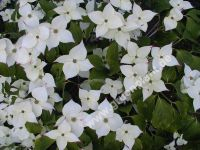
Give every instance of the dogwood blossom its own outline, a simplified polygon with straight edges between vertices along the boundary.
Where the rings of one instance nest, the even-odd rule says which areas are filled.
[[[96,130],[98,137],[101,137],[106,135],[111,131],[115,131],[122,126],[123,122],[121,118],[118,114],[114,113],[112,105],[109,103],[107,99],[105,99],[100,105],[99,103],[98,109],[93,113],[85,119],[85,124],[90,127]]]
[[[98,106],[98,101],[100,97],[100,91],[94,90],[87,91],[82,89],[79,89],[79,97],[81,101],[82,105],[82,109],[85,110],[90,110],[88,109],[96,110]]]
[[[85,126],[83,122],[83,120],[87,117],[87,113],[83,112],[82,107],[78,104],[76,103],[72,100],[69,101],[69,102],[65,104],[62,110],[63,116],[64,117],[59,118],[59,119],[56,124],[58,125],[65,120],[70,124],[72,132],[78,137],[80,137],[83,132]]]
[[[169,2],[172,7],[175,8],[176,8],[182,11],[183,10],[189,9],[193,8],[193,7],[190,2],[182,0],[170,0]]]
[[[101,88],[101,92],[105,94],[109,94],[114,98],[115,98],[118,96],[116,95],[122,92],[122,85],[121,81],[117,80],[113,80],[108,78],[105,79],[105,83]]]
[[[95,33],[96,31],[96,37],[99,37],[105,35],[109,30],[110,29],[116,29],[123,26],[123,22],[118,13],[114,9],[111,5],[112,4],[107,4],[104,9],[103,12],[99,11],[95,11],[88,14],[88,15],[92,22],[95,22],[93,23],[97,24],[97,25]]]
[[[121,142],[123,141],[124,142],[126,146],[128,146],[129,149],[133,149],[132,148],[135,142],[135,140],[142,132],[139,128],[139,127],[134,125],[128,124],[123,124],[118,130],[117,128],[116,135],[116,140],[117,140]]]
[[[179,65],[178,61],[176,59],[172,54],[172,43],[167,45],[166,45],[161,48],[155,47],[152,48],[151,54],[153,58],[153,62],[152,62],[154,69],[160,69],[164,67],[165,66],[172,66]]]
[[[177,22],[181,20],[183,17],[183,15],[179,9],[175,8],[174,8],[170,10],[169,16],[165,17],[164,19],[165,31],[171,30],[176,28],[177,26]]]
[[[160,92],[168,90],[165,85],[163,81],[161,80],[162,72],[163,71],[159,71],[153,74],[153,75],[149,77],[148,82],[145,82],[144,86],[143,84],[143,100],[145,100],[150,96],[152,95],[153,91],[158,92]]]
[[[59,149],[60,150],[64,150],[67,145],[68,142],[78,142],[79,140],[77,136],[71,131],[71,127],[70,127],[69,123],[68,123],[65,121],[63,121],[58,127],[56,130],[52,130],[46,133],[45,135],[52,139],[55,139],[58,147]]]
[[[82,15],[85,15],[85,10],[80,7],[79,8],[76,2],[77,1],[72,0],[68,0],[64,1],[64,2],[63,6],[60,6],[54,9],[54,11],[60,15],[66,16],[65,17],[66,21],[69,22],[72,20],[78,20],[82,19]]]
[[[87,51],[85,47],[83,42],[81,42],[81,43],[70,50],[69,55],[63,55],[56,59],[55,62],[62,63],[64,63],[63,67],[63,71],[65,75],[65,78],[68,79],[74,77],[81,71],[86,71],[90,70],[93,66],[86,57],[87,57]]]
[[[127,19],[127,25],[126,23],[127,29],[132,30],[134,30],[138,28],[143,31],[146,32],[147,28],[148,28],[148,24],[146,24],[152,20],[152,18],[157,14],[149,10],[142,10],[140,6],[135,3],[134,3],[132,12],[134,13],[130,15],[129,15]]]

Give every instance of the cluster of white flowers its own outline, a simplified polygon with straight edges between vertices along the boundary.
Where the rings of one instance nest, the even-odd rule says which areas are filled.
[[[165,29],[166,31],[174,29],[177,27],[177,22],[181,20],[182,20],[183,16],[182,11],[185,10],[193,8],[193,6],[189,3],[191,2],[180,0],[170,0],[169,2],[172,7],[173,7],[170,11],[169,15],[166,17],[165,17],[164,21]]]
[[[167,150],[176,150],[176,146],[180,146],[188,144],[187,143],[187,141],[183,139],[183,134],[178,134],[180,133],[176,132],[173,134],[173,138],[174,140],[172,142],[167,145],[166,145],[163,147]]]
[[[56,140],[59,150],[64,150],[68,142],[78,142],[86,126],[94,130],[99,137],[106,136],[112,131],[116,132],[116,140],[125,143],[125,149],[132,149],[136,139],[142,132],[138,126],[124,123],[120,115],[114,112],[112,105],[105,98],[103,102],[99,102],[101,94],[109,94],[114,99],[125,90],[126,91],[134,92],[133,90],[138,87],[143,89],[143,99],[145,100],[154,92],[161,92],[167,90],[164,83],[161,79],[162,75],[162,71],[165,66],[174,66],[180,64],[172,54],[172,44],[166,45],[161,48],[152,46],[140,47],[131,40],[140,36],[142,31],[147,32],[148,24],[156,14],[149,10],[143,10],[137,3],[132,4],[130,0],[112,0],[100,11],[94,10],[94,0],[87,3],[85,10],[82,6],[83,0],[65,0],[64,2],[54,3],[58,6],[54,9],[56,15],[50,23],[44,21],[45,13],[41,8],[39,4],[35,7],[31,4],[37,0],[18,0],[19,7],[18,12],[20,17],[15,16],[14,21],[11,17],[15,9],[6,9],[0,13],[4,21],[13,22],[17,22],[19,31],[25,31],[24,35],[18,39],[16,43],[12,43],[10,39],[6,38],[0,39],[0,62],[8,65],[9,67],[15,64],[19,65],[25,70],[27,81],[21,79],[17,80],[15,78],[0,76],[0,147],[7,146],[16,143],[28,148],[34,147],[34,141],[41,136],[45,135],[52,139]],[[105,78],[105,84],[98,90],[87,89],[79,88],[79,97],[81,105],[72,100],[66,103],[62,109],[62,115],[55,124],[56,130],[50,130],[44,127],[41,134],[35,135],[29,132],[25,126],[27,122],[42,124],[40,117],[44,109],[52,113],[55,111],[54,104],[63,100],[60,95],[56,92],[56,85],[53,76],[44,69],[47,64],[40,56],[54,48],[58,47],[60,43],[76,43],[72,34],[67,28],[70,22],[76,20],[80,20],[87,15],[95,25],[96,38],[104,38],[116,41],[121,49],[127,53],[120,59],[121,63],[120,70],[125,77],[123,82],[119,79],[114,80],[110,78]],[[62,55],[53,62],[63,64],[63,71],[66,81],[83,73],[88,73],[94,67],[87,57],[88,52],[83,40],[70,50],[68,55]],[[186,75],[183,80],[185,90],[194,100],[194,106],[196,111],[200,106],[200,90],[194,86],[200,86],[199,72],[193,71],[186,66],[185,73]],[[165,19],[166,30],[174,28],[180,19],[182,9],[188,9],[192,7],[188,2],[173,0],[169,3],[174,7],[170,13],[169,17]],[[103,50],[99,49],[95,49],[93,53],[105,59],[107,48]],[[85,25],[80,23],[81,29],[85,30]],[[11,87],[9,90],[5,88],[8,83]],[[102,7],[101,2],[97,7]],[[129,14],[124,18],[124,13]],[[92,111],[89,115],[88,110]],[[116,11],[115,7],[120,9]],[[106,65],[107,69],[110,66]],[[182,136],[178,138],[182,139]]]
[[[197,70],[192,70],[189,66],[185,64],[184,74],[185,72],[185,74],[181,81],[181,89],[182,93],[187,93],[193,100],[193,106],[195,111],[197,111],[200,107],[200,87],[199,89],[200,85],[200,72]]]

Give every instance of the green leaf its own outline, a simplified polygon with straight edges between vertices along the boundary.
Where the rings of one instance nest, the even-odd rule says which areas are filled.
[[[110,68],[110,75],[112,75],[119,72],[120,70],[119,66],[120,67],[118,52],[118,47],[117,43],[113,42],[109,47],[107,51],[106,59],[108,64]]]
[[[177,74],[176,69],[175,67],[165,67],[162,74],[162,77],[166,83],[171,83],[169,82],[174,83],[177,78]]]
[[[2,63],[0,63],[0,75],[8,77],[10,76],[10,72],[9,68],[6,64]]]
[[[77,23],[73,22],[71,22],[70,25],[69,32],[70,30],[76,43],[80,43],[81,42],[83,38],[82,31],[80,27]]]
[[[184,31],[183,37],[184,39],[188,39],[192,41],[194,41],[200,36],[200,32],[199,27],[200,29],[200,24],[196,22],[191,18],[188,17],[187,20],[185,32]]]
[[[42,129],[42,126],[39,124],[38,123],[26,122],[25,127],[26,125],[27,130],[31,133],[36,134],[41,133]]]
[[[101,70],[105,68],[104,65],[104,64],[101,58],[97,55],[89,55],[88,58],[91,63],[96,69]]]
[[[153,112],[152,123],[154,127],[162,130],[173,132],[174,131],[174,127],[173,129],[172,125],[176,119],[176,113],[177,113],[173,107],[169,105],[166,101],[162,99],[158,99],[156,105],[155,110]]]
[[[52,1],[44,0],[39,0],[39,3],[44,12],[47,13],[55,8],[56,6]]]
[[[171,7],[168,0],[157,0],[159,1],[156,0],[154,1],[152,1],[152,6],[155,10],[158,14],[159,13],[163,11],[171,8]]]
[[[37,139],[36,139],[35,143],[35,147],[34,150],[47,150],[54,142],[55,141],[46,136],[43,136],[41,137]]]

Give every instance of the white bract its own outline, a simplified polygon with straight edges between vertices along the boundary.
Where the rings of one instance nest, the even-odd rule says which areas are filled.
[[[124,55],[121,60],[121,63],[126,64],[133,64],[142,63],[147,64],[148,62],[147,57],[149,54],[151,50],[152,46],[147,46],[139,48],[137,44],[133,42],[129,41],[131,42],[128,42],[127,48],[128,54]]]
[[[56,59],[55,62],[62,63],[64,63],[63,67],[63,71],[65,75],[65,78],[68,79],[76,76],[81,71],[89,71],[93,66],[86,57],[87,57],[87,51],[85,47],[83,42],[81,42],[81,43],[70,50],[69,55],[63,55]]]
[[[100,97],[100,91],[98,90],[92,90],[88,91],[81,89],[79,89],[79,97],[81,101],[83,111],[84,110],[90,110],[88,109],[96,110],[98,106],[98,101]]]
[[[85,10],[80,7],[79,8],[75,0],[65,0],[63,6],[60,6],[54,9],[54,11],[60,15],[63,15],[68,23],[69,22],[72,20],[78,20],[82,19],[82,15],[85,15]]]
[[[189,9],[193,8],[193,7],[189,1],[179,0],[170,0],[169,2],[172,7],[175,8],[176,8],[182,11],[183,10]]]
[[[152,95],[153,91],[158,92],[160,92],[168,90],[165,85],[163,81],[161,80],[162,72],[163,71],[159,71],[155,73],[150,76],[149,77],[143,86],[143,100],[145,100],[150,96]]]
[[[181,20],[183,17],[183,15],[179,9],[175,8],[172,8],[174,9],[171,9],[169,15],[168,16],[164,18],[165,31],[171,30],[176,28],[177,26],[177,22]]]
[[[71,32],[66,29],[68,23],[65,18],[64,16],[59,16],[55,17],[52,21],[51,24],[45,23],[47,24],[44,23],[48,29],[49,27],[50,31],[50,35],[48,40],[47,41],[47,45],[49,49],[49,50],[53,48],[58,46],[60,42],[65,43],[74,42],[73,36],[72,36]]]
[[[163,46],[162,48],[154,47],[152,49],[151,54],[153,58],[153,62],[152,62],[154,70],[155,69],[161,69],[166,66],[172,66],[179,65],[179,64],[177,60],[172,54],[172,42],[171,44]]]
[[[120,141],[121,142],[123,141],[126,146],[128,146],[129,149],[133,149],[132,148],[135,142],[135,140],[142,132],[139,128],[139,127],[134,125],[128,124],[123,124],[118,130],[117,128],[116,135],[116,140]]]
[[[126,11],[130,11],[132,8],[132,4],[130,0],[110,0],[110,3],[114,6]]]
[[[101,92],[105,94],[109,94],[114,98],[118,97],[117,96],[118,93],[119,95],[122,91],[122,88],[123,86],[121,82],[122,81],[117,80],[113,80],[108,78],[105,79],[105,83],[101,88]]]
[[[99,11],[95,11],[88,14],[88,15],[92,22],[95,22],[93,23],[97,24],[96,31],[95,30],[96,34],[96,37],[99,37],[104,35],[111,29],[116,29],[123,26],[123,21],[119,15],[114,9],[111,5],[112,4],[107,4],[104,9],[103,12]]]
[[[147,23],[151,21],[156,14],[156,13],[153,12],[149,10],[142,10],[140,6],[135,3],[134,3],[132,12],[134,13],[130,15],[129,15],[127,19],[127,25],[126,23],[127,29],[132,30],[138,29],[138,28],[143,31],[146,32],[147,28],[148,28],[148,24]]]
[[[83,111],[81,106],[73,101],[74,100],[70,100],[69,102],[65,104],[62,110],[63,116],[64,117],[59,118],[59,119],[56,124],[58,125],[64,121],[62,120],[65,120],[70,124],[72,132],[78,137],[80,137],[83,132],[85,126],[83,120],[84,122],[84,120],[87,116],[88,114],[84,112]]]
[[[78,142],[79,140],[77,136],[71,131],[71,127],[70,127],[69,123],[68,123],[65,121],[63,121],[58,127],[57,129],[49,131],[49,132],[45,134],[47,136],[52,139],[56,140],[57,145],[59,149],[60,150],[64,150],[67,145],[68,142]]]
[[[123,122],[119,114],[114,113],[112,105],[105,99],[98,107],[98,109],[93,113],[85,119],[85,124],[91,128],[96,130],[96,132],[99,138],[106,135],[111,131],[115,131],[122,126]]]

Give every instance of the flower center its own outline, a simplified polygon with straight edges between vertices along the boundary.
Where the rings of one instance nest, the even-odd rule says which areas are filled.
[[[54,29],[53,31],[56,35],[58,33],[58,29]]]
[[[105,19],[104,22],[107,23],[108,21],[109,20]]]
[[[76,118],[74,117],[72,118],[71,119],[72,122],[76,122]]]
[[[108,119],[106,118],[105,117],[103,121],[105,122],[103,123],[108,123]]]
[[[75,59],[73,59],[73,63],[77,63],[77,60]]]
[[[28,14],[28,17],[31,18],[33,16],[30,14]]]

